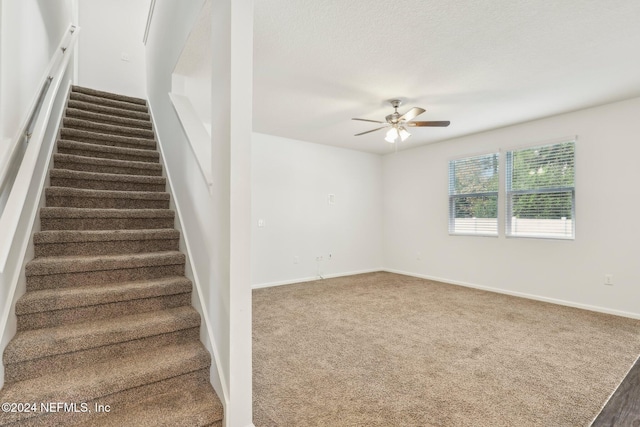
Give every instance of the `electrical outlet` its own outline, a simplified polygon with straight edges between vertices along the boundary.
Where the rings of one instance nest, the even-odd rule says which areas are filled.
[[[298,264],[299,262],[299,258],[298,256],[294,256],[293,258],[293,262],[294,264]]]
[[[420,261],[422,257],[421,252],[417,252],[416,256],[416,260]]]
[[[317,256],[316,259],[317,262],[319,262],[323,261],[323,256]]]
[[[604,284],[607,285],[612,286],[613,284],[613,274],[606,274],[605,277]]]

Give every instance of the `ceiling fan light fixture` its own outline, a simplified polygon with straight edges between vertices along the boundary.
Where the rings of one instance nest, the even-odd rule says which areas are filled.
[[[402,142],[403,142],[412,135],[403,127],[400,127],[399,132],[398,132]]]
[[[385,140],[390,143],[395,143],[399,135],[398,129],[395,126],[390,128],[388,132],[386,134]]]
[[[377,123],[383,125],[377,128],[355,134],[355,136],[359,136],[371,133],[383,129],[388,129],[384,140],[390,143],[404,142],[412,135],[408,132],[407,127],[447,127],[451,123],[448,121],[413,121],[416,117],[424,113],[426,110],[419,107],[414,107],[403,114],[398,113],[397,108],[403,103],[398,99],[392,99],[388,101],[394,109],[393,113],[386,116],[385,121],[357,118],[353,118],[352,120]]]

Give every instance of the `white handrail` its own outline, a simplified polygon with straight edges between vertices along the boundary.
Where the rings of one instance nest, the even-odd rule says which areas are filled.
[[[4,196],[5,192],[10,192],[12,187],[11,177],[17,172],[15,168],[19,167],[24,155],[24,151],[19,149],[22,142],[28,143],[32,135],[33,128],[46,94],[53,78],[48,75],[39,93],[35,107],[28,119],[25,126],[10,149],[4,166],[0,170],[0,197]],[[0,208],[0,217],[4,209],[3,204]]]
[[[146,24],[143,39],[143,44],[146,45],[153,17],[153,14],[155,7],[156,0],[151,0]]]
[[[53,79],[53,76],[48,76],[45,81],[45,82],[40,91],[37,101],[36,108],[32,113],[29,118],[27,127],[25,131],[25,137],[28,142],[32,135],[33,129],[38,116],[43,104],[46,95]]]
[[[38,113],[32,125],[30,119],[31,113],[25,124],[23,133],[32,126],[29,141],[30,141],[23,158],[5,207],[0,218],[0,275],[5,271],[7,259],[10,251],[22,210],[27,195],[27,191],[14,191],[18,188],[27,189],[36,166],[38,155],[40,151],[51,112],[52,104],[73,51],[76,45],[79,32],[75,26],[70,25],[68,35],[63,39],[50,62],[45,74],[44,81],[51,76],[54,90],[48,90],[42,101],[43,110]],[[29,111],[35,111],[40,108],[37,97],[32,104],[36,106]]]
[[[15,159],[19,152],[18,148],[23,141],[29,142],[37,119],[46,94],[53,79],[50,73],[54,68],[55,62],[57,57],[64,56],[68,46],[64,44],[76,30],[76,26],[70,25],[67,36],[63,39],[59,48],[61,54],[54,55],[44,76],[38,96],[33,99],[29,107],[30,114],[26,116],[20,128],[18,135],[12,143],[12,147],[8,151],[8,155],[4,165],[0,169],[0,195],[4,192],[6,186],[10,178],[9,173],[15,169],[13,167],[16,162],[19,162],[23,159]],[[2,209],[0,209],[0,216],[2,213]]]

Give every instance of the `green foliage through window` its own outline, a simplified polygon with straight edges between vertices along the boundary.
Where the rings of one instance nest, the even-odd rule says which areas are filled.
[[[451,233],[488,234],[497,235],[497,218],[499,175],[499,160],[498,153],[489,154],[450,161],[449,166],[449,186],[450,224],[449,229]]]
[[[558,143],[507,151],[504,162],[505,170],[505,216],[506,236],[512,236],[564,238],[573,238],[575,233],[575,141]],[[467,234],[498,235],[498,195],[500,183],[499,167],[499,153],[492,153],[449,161],[449,233],[454,234]]]
[[[506,161],[506,229],[507,235],[519,236],[573,238],[573,230],[575,187],[575,142],[559,143],[507,152]]]

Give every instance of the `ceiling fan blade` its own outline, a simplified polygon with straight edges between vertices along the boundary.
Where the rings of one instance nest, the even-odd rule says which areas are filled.
[[[370,133],[387,127],[388,126],[384,126],[382,127],[381,127],[371,130],[356,134],[353,136],[358,136]]]
[[[398,121],[409,121],[421,114],[425,112],[427,110],[418,107],[414,107],[411,109],[403,115],[399,117]]]
[[[386,123],[382,121],[381,121],[366,119],[356,118],[352,118],[352,120],[363,121],[377,123]]]
[[[450,122],[451,121],[415,121],[413,122],[409,122],[405,123],[406,126],[413,127],[445,127],[449,126]]]

